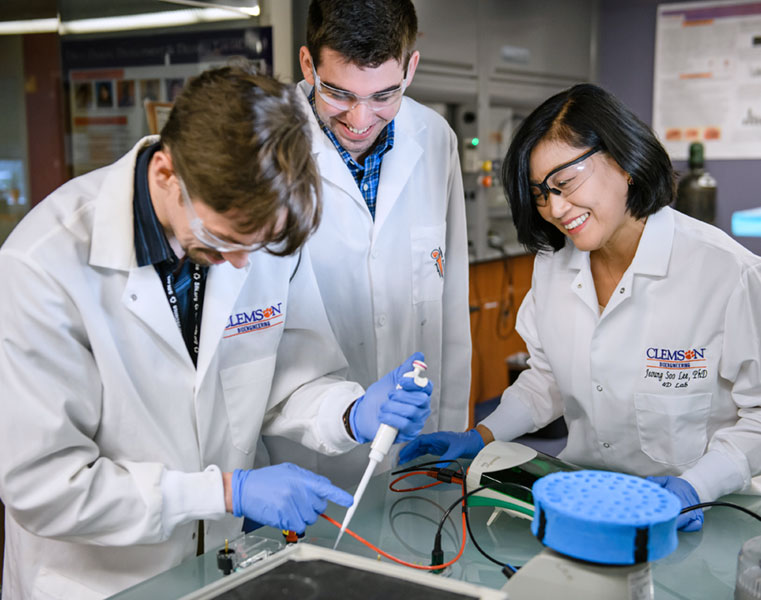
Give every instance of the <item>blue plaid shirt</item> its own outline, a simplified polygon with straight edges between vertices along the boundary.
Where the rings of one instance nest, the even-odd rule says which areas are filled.
[[[333,144],[354,178],[374,220],[381,165],[384,154],[393,148],[394,140],[394,121],[389,122],[379,136],[374,149],[365,159],[363,166],[356,162],[349,153],[340,143],[331,130],[320,120],[315,107],[315,93],[313,88],[309,98],[313,111],[322,129]]]

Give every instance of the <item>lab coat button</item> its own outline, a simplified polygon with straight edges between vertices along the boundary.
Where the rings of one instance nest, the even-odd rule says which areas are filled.
[[[605,449],[610,448],[610,444],[607,442],[605,442],[602,444]]]
[[[378,321],[377,321],[379,326],[384,326],[386,322],[386,317],[385,315],[381,315],[378,317]]]
[[[132,294],[130,297],[132,301],[136,301],[137,300],[137,296],[136,294]]]
[[[578,289],[582,288],[582,284],[580,283],[578,283],[577,286],[577,288],[580,288]]]
[[[597,391],[599,392],[603,391],[603,387],[602,386],[598,384],[596,387]]]
[[[379,253],[377,249],[373,249],[371,253],[371,257],[374,259],[376,259],[378,257]]]
[[[621,289],[620,287],[619,293],[621,294],[625,293],[625,289],[623,286]]]

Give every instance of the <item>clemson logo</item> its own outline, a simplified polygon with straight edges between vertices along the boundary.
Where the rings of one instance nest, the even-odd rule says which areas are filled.
[[[436,270],[440,278],[444,278],[444,255],[440,247],[438,247],[431,251],[430,255],[434,262]]]
[[[268,319],[269,318],[272,316],[273,312],[271,308],[265,308],[263,311],[263,316]]]

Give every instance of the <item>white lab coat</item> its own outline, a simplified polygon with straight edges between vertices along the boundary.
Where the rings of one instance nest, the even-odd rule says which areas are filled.
[[[504,392],[499,408],[482,422],[500,439],[510,439],[527,431],[521,425],[527,415],[529,424],[538,429],[563,413],[568,425],[568,443],[560,457],[580,465],[641,475],[678,475],[691,482],[703,502],[746,488],[761,467],[761,260],[719,230],[666,207],[648,218],[635,257],[601,315],[599,310],[587,252],[580,252],[570,243],[557,253],[541,253],[536,257],[532,286],[519,311],[517,328],[530,352],[529,368]]]
[[[133,178],[137,149],[156,140],[148,137],[115,164],[67,182],[25,218],[0,251],[0,272],[5,290],[0,309],[0,493],[6,505],[6,539],[3,599],[87,599],[107,596],[173,566],[196,554],[196,519],[205,519],[207,549],[240,534],[242,520],[225,513],[220,471],[254,467],[260,430],[289,436],[323,452],[340,452],[356,446],[344,429],[340,418],[348,404],[364,390],[337,377],[346,364],[333,338],[320,300],[307,252],[290,282],[298,257],[277,258],[260,251],[251,255],[248,267],[238,270],[227,264],[211,267],[207,279],[197,371],[192,363],[153,266],[137,267],[133,239]],[[171,490],[161,483],[171,473]],[[277,318],[263,319],[260,309]]]
[[[394,148],[383,156],[374,222],[353,176],[320,126],[307,100],[312,86],[302,81],[299,85],[311,123],[313,148],[323,182],[322,192],[324,211],[319,229],[309,242],[315,271],[330,323],[349,364],[348,378],[366,387],[399,365],[414,351],[423,351],[428,368],[426,375],[434,384],[430,414],[424,432],[467,427],[470,384],[471,347],[468,296],[468,258],[464,198],[456,137],[446,121],[432,110],[405,96],[395,120]],[[290,460],[324,474],[345,485],[357,484],[368,461],[367,445],[339,457],[318,456],[286,441],[265,439],[273,459]],[[433,252],[439,249],[445,254],[443,277],[439,274]]]

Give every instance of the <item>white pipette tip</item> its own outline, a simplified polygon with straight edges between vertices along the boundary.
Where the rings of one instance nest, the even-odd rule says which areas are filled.
[[[348,508],[333,548],[335,550],[348,526],[369,482],[377,464],[381,462],[392,446],[398,432],[397,429],[385,424],[381,424],[371,445],[369,463],[354,495],[353,504]],[[404,374],[403,377],[413,377],[416,384],[422,388],[426,386],[428,382],[427,378],[420,376],[427,369],[427,365],[422,361],[416,359],[413,363],[413,371]],[[402,388],[397,383],[397,389]]]
[[[350,522],[352,514],[349,513],[352,511],[354,505],[347,510],[346,515],[342,524],[338,535],[333,547],[334,551],[336,549],[343,535],[347,525],[347,518]]]
[[[344,532],[348,526],[367,486],[377,464],[377,462],[371,459],[369,462],[355,493],[352,505],[348,508],[335,543],[332,549],[336,549]]]

